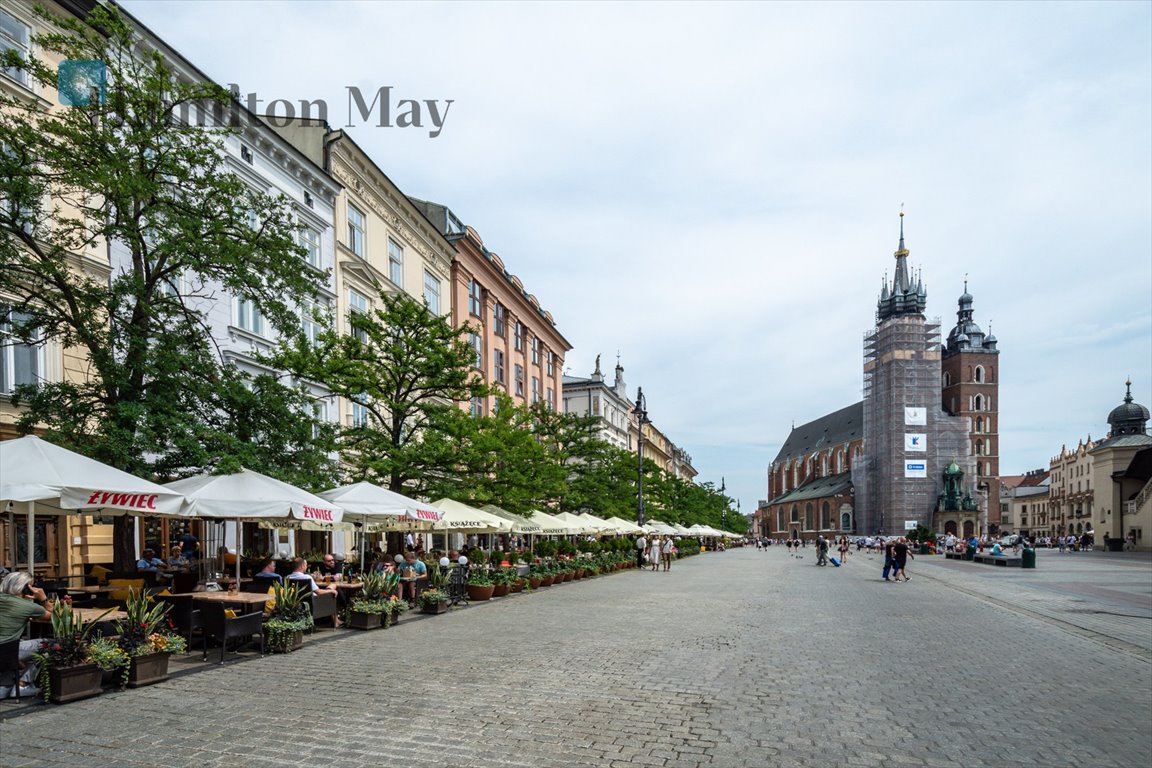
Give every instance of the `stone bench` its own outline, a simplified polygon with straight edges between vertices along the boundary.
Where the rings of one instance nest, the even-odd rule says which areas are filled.
[[[945,552],[946,559],[963,560],[963,552]]]
[[[1022,567],[1022,558],[1019,557],[997,556],[985,554],[975,554],[974,561],[986,564],[990,564],[1005,567]]]

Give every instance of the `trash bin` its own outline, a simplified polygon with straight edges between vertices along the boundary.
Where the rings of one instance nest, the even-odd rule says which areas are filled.
[[[929,545],[926,543],[921,543],[919,546],[919,555],[929,555]]]
[[[1022,551],[1021,567],[1027,569],[1036,569],[1036,550],[1033,548],[1024,548]]]
[[[976,547],[970,544],[966,547],[963,558],[966,561],[973,561],[975,555],[977,551]]]

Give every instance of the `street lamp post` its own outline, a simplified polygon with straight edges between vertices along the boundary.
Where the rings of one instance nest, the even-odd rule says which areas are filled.
[[[722,516],[721,514],[722,529],[726,530],[727,516],[727,501],[724,497],[726,486],[724,477],[722,477],[722,485],[720,491],[722,498]]]
[[[637,525],[643,526],[646,522],[643,491],[643,455],[644,437],[643,428],[646,423],[650,423],[646,409],[646,402],[641,388],[638,388],[637,399],[633,412],[637,422],[638,438],[637,446],[638,454],[638,498]]]

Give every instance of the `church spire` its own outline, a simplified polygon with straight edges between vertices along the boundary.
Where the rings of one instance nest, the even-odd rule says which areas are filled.
[[[926,292],[923,287],[922,279],[918,277],[914,280],[909,271],[907,260],[909,252],[905,244],[904,229],[904,212],[902,208],[899,214],[900,219],[899,248],[895,251],[896,267],[890,292],[885,279],[885,288],[878,303],[877,314],[878,322],[897,316],[914,315],[922,315],[926,307]]]

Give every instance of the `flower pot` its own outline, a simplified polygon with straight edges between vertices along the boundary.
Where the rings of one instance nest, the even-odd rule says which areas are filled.
[[[541,578],[532,576],[534,577],[529,577],[528,582],[530,588],[535,589],[539,588],[542,584]]]
[[[510,588],[510,584],[498,584],[500,585],[495,585],[492,593],[492,597],[501,597],[506,596],[509,592]]]
[[[50,700],[54,703],[60,704],[87,698],[101,693],[102,673],[100,668],[94,664],[85,664],[71,667],[54,667],[49,670],[50,683],[51,689]]]
[[[511,586],[510,592],[514,593],[518,593],[522,591],[528,582],[522,578],[515,581]]]
[[[168,680],[168,671],[170,652],[157,652],[149,654],[132,657],[127,684],[128,688],[136,688]]]
[[[370,630],[380,628],[382,623],[381,618],[381,614],[357,611],[351,611],[349,614],[349,619],[346,626],[351,629],[362,630]]]
[[[551,586],[554,582],[554,575],[549,575],[540,577],[540,587],[547,587]]]
[[[441,614],[447,612],[450,604],[447,600],[441,600],[434,603],[422,603],[421,608],[421,613],[432,614]]]
[[[486,601],[491,599],[495,585],[490,585],[484,586],[469,584],[467,588],[470,601]]]
[[[303,631],[295,631],[281,643],[273,643],[269,642],[267,645],[267,651],[271,653],[289,653],[300,649],[303,644]]]

